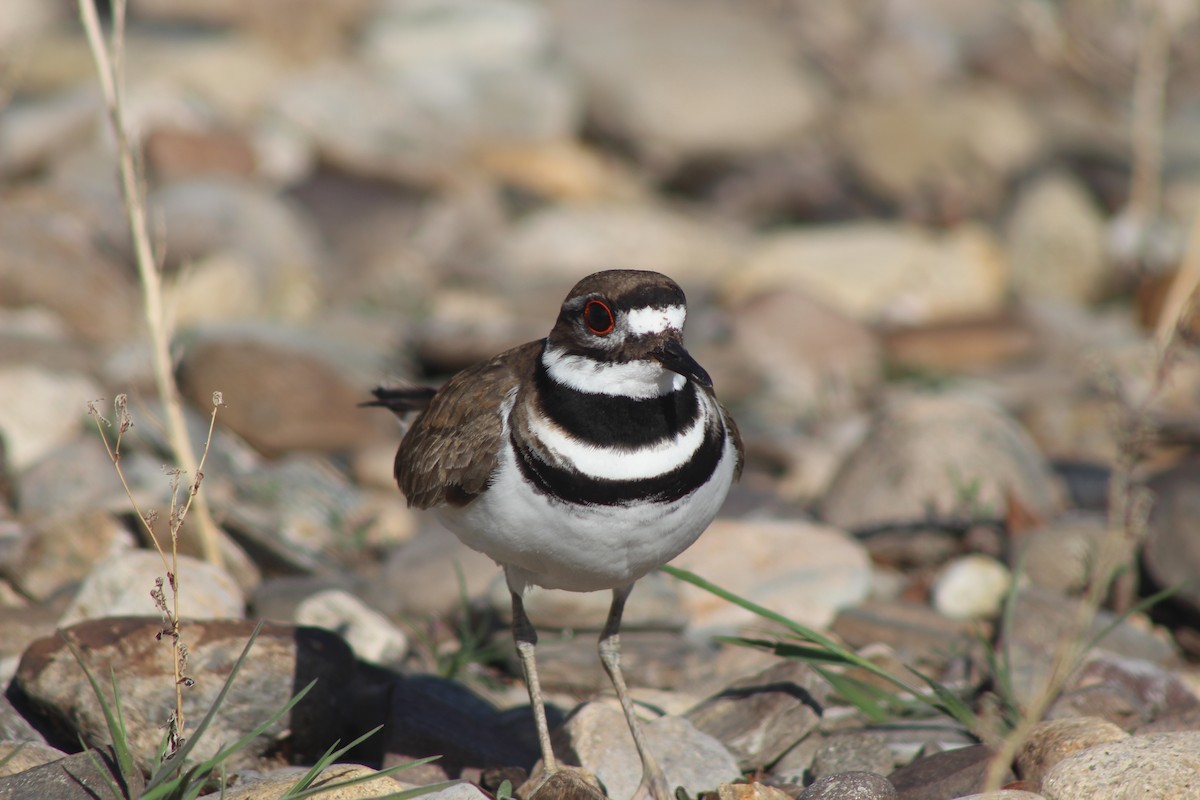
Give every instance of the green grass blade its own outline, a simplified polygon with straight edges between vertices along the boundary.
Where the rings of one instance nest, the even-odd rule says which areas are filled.
[[[1110,633],[1134,614],[1147,610],[1177,593],[1187,586],[1190,581],[1182,581],[1145,598],[1118,615],[1087,641],[1081,653],[1086,653],[1095,647]]]
[[[972,731],[976,731],[980,729],[978,717],[974,713],[958,696],[943,684],[924,675],[911,667],[908,667],[909,671],[923,682],[933,691],[936,701],[931,704]]]
[[[309,771],[281,796],[280,800],[285,800],[296,797],[299,793],[311,786],[313,780],[328,766],[334,763],[343,755],[382,729],[383,725],[379,725],[365,733],[344,747],[337,749],[341,740],[336,740],[314,764]]]
[[[97,680],[83,658],[82,654],[64,633],[60,631],[60,635],[80,666],[86,677],[101,708],[110,736],[117,760],[118,769],[127,786],[132,784],[130,777],[137,771],[128,743],[127,733],[123,723],[114,713]],[[114,677],[114,691],[116,686]]]
[[[218,694],[191,736],[186,738],[184,744],[169,761],[162,762],[155,770],[146,788],[147,797],[156,788],[180,773],[186,761],[187,756],[206,730],[231,689],[235,679],[246,659],[254,642],[262,629],[264,623],[260,620],[248,638],[245,646]]]
[[[848,676],[813,664],[813,669],[826,681],[840,697],[863,713],[872,722],[884,722],[892,716],[891,710],[885,707],[879,694],[887,694],[884,690]]]
[[[373,781],[383,777],[388,777],[400,771],[436,760],[441,756],[432,756],[367,774],[332,782],[325,785],[309,788],[297,793],[288,792],[281,796],[280,800],[300,800],[357,784]],[[440,790],[464,782],[461,780],[452,780],[395,792],[373,799],[393,798],[397,800],[414,797]]]
[[[111,792],[113,797],[119,800],[123,800],[128,797],[127,793],[122,791],[121,788],[113,778],[109,770],[95,753],[93,749],[86,744],[80,736],[80,742],[86,755],[91,763],[97,775],[101,776]]]

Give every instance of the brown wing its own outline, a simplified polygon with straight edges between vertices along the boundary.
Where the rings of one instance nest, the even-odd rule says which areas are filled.
[[[487,488],[497,464],[503,429],[501,410],[504,401],[524,377],[532,374],[533,366],[544,345],[544,341],[535,341],[509,350],[489,360],[458,373],[441,388],[409,429],[398,450],[395,462],[395,477],[410,506],[428,508],[443,504],[464,505]]]

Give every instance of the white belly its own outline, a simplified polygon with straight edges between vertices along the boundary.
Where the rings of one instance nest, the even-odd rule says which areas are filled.
[[[524,483],[509,446],[505,446],[495,482],[485,492],[465,507],[440,506],[438,516],[468,546],[486,554],[505,567],[511,589],[520,592],[530,585],[574,591],[594,591],[625,586],[678,555],[698,538],[716,515],[732,483],[737,456],[732,442],[727,439],[722,457],[707,484],[677,501],[625,506],[583,505],[569,504],[536,492]]]

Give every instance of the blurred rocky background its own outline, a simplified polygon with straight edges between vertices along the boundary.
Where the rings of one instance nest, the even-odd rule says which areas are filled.
[[[504,768],[531,768],[537,752],[504,625],[507,601],[494,565],[406,506],[390,475],[401,431],[387,413],[358,407],[375,384],[436,384],[457,369],[548,331],[567,289],[591,270],[649,268],[671,275],[689,295],[688,341],[745,434],[749,464],[722,517],[677,564],[833,636],[887,666],[911,665],[980,699],[997,690],[984,653],[1004,651],[1016,703],[1030,704],[1102,563],[1125,565],[1090,629],[1104,634],[1015,765],[1011,797],[1093,798],[1126,784],[1151,787],[1145,797],[1194,797],[1200,753],[1200,360],[1196,287],[1200,249],[1200,4],[1192,0],[232,0],[131,0],[124,58],[127,122],[138,146],[173,321],[178,377],[201,443],[216,390],[224,397],[202,484],[227,539],[223,569],[187,559],[179,574],[188,625],[202,712],[256,618],[272,619],[244,699],[257,723],[311,677],[325,676],[321,697],[247,756],[237,797],[269,796],[273,771],[382,723],[386,729],[358,758],[373,767],[440,753],[411,783],[462,776],[495,790]],[[87,408],[128,392],[135,425],[123,441],[122,466],[137,501],[166,515],[171,487],[136,274],[97,77],[73,2],[4,0],[0,12],[0,667],[10,702],[0,702],[0,740],[36,742],[0,771],[0,797],[34,765],[106,740],[84,680],[53,631],[71,624],[97,664],[113,666],[152,759],[172,689],[151,590],[163,563],[147,545]],[[630,678],[683,765],[667,776],[694,794],[751,774],[765,783],[723,788],[722,800],[775,792],[792,797],[964,797],[976,790],[996,742],[942,720],[874,727],[803,666],[711,639],[764,626],[717,598],[656,574],[634,591],[623,636]],[[543,592],[528,599],[558,720],[606,686],[593,650],[608,598]],[[614,798],[636,772],[636,758],[593,749],[621,738],[621,716],[602,700],[580,707],[557,734],[566,754],[599,771]],[[1137,601],[1169,586],[1180,590],[1146,612]]]

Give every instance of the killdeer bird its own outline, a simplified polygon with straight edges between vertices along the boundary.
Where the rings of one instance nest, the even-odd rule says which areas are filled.
[[[375,389],[376,403],[400,413],[421,410],[399,446],[394,475],[410,506],[433,510],[465,544],[493,558],[503,568],[511,594],[513,634],[534,714],[545,777],[560,770],[551,746],[535,661],[536,632],[526,614],[521,597],[530,585],[574,591],[612,590],[612,605],[599,640],[599,656],[619,699],[643,765],[643,786],[658,800],[670,800],[665,778],[642,735],[621,671],[618,633],[624,606],[635,581],[678,555],[695,541],[713,519],[742,467],[742,445],[734,421],[716,400],[709,375],[684,349],[685,295],[678,285],[664,275],[649,271],[615,270],[588,275],[570,291],[548,336],[504,352],[451,378],[439,391]]]

